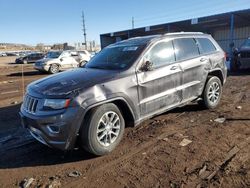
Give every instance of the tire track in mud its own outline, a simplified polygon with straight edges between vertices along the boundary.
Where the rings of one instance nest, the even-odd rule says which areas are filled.
[[[136,150],[132,150],[132,149],[129,150],[121,156],[120,156],[114,160],[110,160],[112,161],[104,164],[100,164],[96,166],[90,171],[85,174],[88,177],[90,177],[90,182],[94,181],[96,177],[95,176],[100,170],[107,169],[117,168],[121,169],[123,167],[122,166],[126,165],[128,161],[131,161],[135,156],[140,154],[140,156],[143,151],[151,150],[149,149],[155,146],[156,146],[158,142],[162,140],[164,138],[169,137],[183,131],[185,132],[185,131],[203,124],[204,123],[211,121],[211,118],[214,118],[219,116],[217,115],[222,113],[218,110],[212,110],[208,111],[210,114],[202,119],[199,123],[191,125],[192,126],[186,126],[169,131],[163,133],[149,141],[148,140],[144,143],[140,145],[136,145]],[[232,97],[236,99],[226,108],[233,108],[236,104],[240,102],[242,98],[248,91],[249,90],[244,90],[246,91],[241,91],[238,93],[236,93],[234,97]],[[176,117],[184,118],[189,116],[189,112],[187,115],[184,111],[183,113],[179,113]],[[81,182],[81,180],[75,182],[71,182],[66,185],[73,186],[71,187],[79,186],[79,182]],[[145,127],[141,128],[139,127],[137,131],[144,131],[142,130],[148,127]],[[168,118],[172,120],[171,116]],[[221,106],[222,109],[225,106]],[[175,122],[172,123],[175,124]],[[115,167],[118,166],[120,167]]]
[[[132,146],[130,146],[130,148],[125,154],[124,152],[122,156],[114,156],[113,160],[111,159],[104,164],[103,163],[96,165],[87,171],[85,175],[91,179],[87,180],[90,182],[94,181],[96,177],[95,175],[97,174],[104,169],[112,169],[117,168],[121,169],[124,166],[136,156],[138,155],[142,155],[143,151],[150,151],[150,148],[154,148],[154,146],[158,145],[158,142],[164,142],[162,139],[167,138],[184,131],[184,132],[190,128],[199,126],[199,124],[197,124],[190,126],[186,127],[186,126],[179,128],[176,125],[176,129],[172,130],[166,131],[163,133],[154,138],[151,137],[151,139],[144,142],[144,143]],[[68,183],[66,186],[71,187],[80,187],[82,186],[78,183],[81,181],[80,179],[73,182]],[[188,114],[184,113],[179,113],[173,118],[183,118],[188,116]],[[206,117],[208,118],[204,118],[202,122],[208,122],[210,119],[210,117]],[[148,127],[153,125],[148,125],[142,129],[138,128],[143,132],[145,130],[142,130]],[[123,139],[126,140],[126,137]],[[171,120],[173,120],[172,117]],[[172,123],[175,124],[175,122]],[[184,125],[179,125],[182,126]],[[108,173],[110,172],[105,172]]]
[[[197,188],[206,186],[213,181],[219,181],[219,179],[217,177],[215,180],[215,176],[219,173],[224,173],[225,169],[230,163],[237,155],[238,153],[250,144],[250,136],[246,138],[241,142],[237,144],[226,153],[224,159],[218,163],[216,158],[212,160],[214,161],[210,161],[211,164],[215,164],[215,168],[212,172],[208,171],[207,172],[205,167],[204,169],[204,166],[200,168],[199,173],[198,179],[195,181],[194,181],[197,186],[196,186]]]

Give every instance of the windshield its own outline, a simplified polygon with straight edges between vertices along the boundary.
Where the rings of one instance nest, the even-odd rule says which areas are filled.
[[[90,68],[103,69],[116,70],[120,70],[129,68],[139,56],[143,50],[145,46],[144,45],[130,46],[132,45],[128,46],[122,45],[124,46],[113,46],[104,48],[104,49],[90,60],[85,66],[85,67]]]
[[[46,58],[58,58],[61,54],[63,52],[58,52],[60,51],[56,52],[49,52],[46,54]]]
[[[242,45],[241,47],[244,48],[250,48],[250,39],[247,39]]]

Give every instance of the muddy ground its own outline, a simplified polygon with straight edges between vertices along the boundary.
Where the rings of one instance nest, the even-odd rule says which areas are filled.
[[[22,69],[21,65],[12,64],[14,58],[5,57],[0,59],[0,187],[15,187],[22,186],[26,179],[32,182],[30,187],[135,187],[168,187],[172,188],[185,187],[216,187],[235,188],[250,187],[250,70],[243,71],[229,76],[223,92],[222,100],[218,108],[211,110],[207,110],[195,103],[163,114],[148,120],[134,128],[126,128],[124,138],[116,150],[107,156],[95,157],[81,150],[64,153],[44,146],[33,139],[26,131],[21,128],[18,113],[23,94]],[[39,73],[33,69],[32,65],[24,65],[24,86],[32,81],[48,75]],[[193,141],[185,146],[179,146],[184,139]],[[70,177],[68,174],[75,171],[79,172],[79,177]],[[221,118],[222,122],[216,122],[216,118]]]

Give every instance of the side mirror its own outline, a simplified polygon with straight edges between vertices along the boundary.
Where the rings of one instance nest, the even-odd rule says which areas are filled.
[[[60,58],[61,63],[62,62],[64,58],[62,58],[64,57]]]
[[[239,49],[237,48],[233,48],[232,51],[234,54],[238,53]]]
[[[153,63],[147,60],[147,61],[144,62],[140,69],[140,70],[144,72],[148,71],[152,71],[153,69]]]

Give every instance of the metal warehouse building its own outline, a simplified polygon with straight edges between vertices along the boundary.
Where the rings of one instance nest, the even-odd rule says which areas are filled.
[[[197,18],[175,22],[161,24],[133,29],[115,32],[108,33],[100,35],[101,43],[101,47],[103,48],[108,45],[113,43],[133,37],[149,35],[158,34],[163,34],[171,32],[178,32],[183,31],[187,32],[198,31],[206,33],[211,34],[224,50],[225,51],[231,53],[232,43],[235,47],[239,47],[242,42],[250,36],[250,9],[245,9],[247,10],[242,10],[215,15],[204,17]]]

